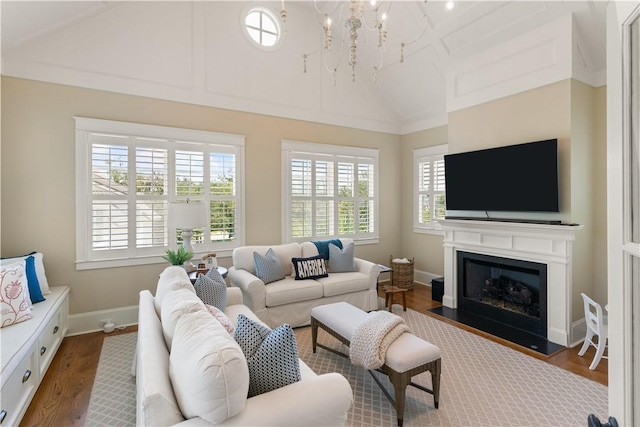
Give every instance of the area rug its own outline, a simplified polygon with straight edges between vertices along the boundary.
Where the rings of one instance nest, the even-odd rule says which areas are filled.
[[[410,386],[407,390],[404,426],[538,426],[542,425],[565,426],[586,426],[588,414],[593,413],[601,419],[608,418],[608,388],[602,385],[484,338],[411,310],[402,313],[400,306],[394,306],[394,313],[401,315],[414,333],[438,346],[442,353],[442,369],[439,410],[433,407],[433,396]],[[90,402],[86,426],[135,426],[135,379],[130,375],[137,333],[105,338]],[[339,372],[347,378],[354,392],[354,403],[348,415],[348,426],[396,426],[395,410],[366,370],[351,365],[348,360],[322,349],[312,354],[310,326],[295,329],[300,356],[316,373]],[[319,341],[342,351],[348,350],[323,331],[319,331]],[[430,373],[425,373],[414,377],[413,381],[431,388]],[[391,393],[392,389],[386,377],[376,373]]]
[[[137,340],[137,333],[129,333],[105,338],[103,344],[91,396],[85,425],[91,427],[136,426],[136,390],[135,379],[132,375],[132,366]]]
[[[564,426],[586,426],[588,414],[593,413],[601,419],[608,419],[608,391],[607,387],[474,334],[411,310],[401,311],[401,306],[394,306],[394,313],[402,316],[414,334],[438,346],[442,354],[442,368],[439,409],[434,408],[432,396],[413,387],[407,387],[404,426],[539,426],[543,425]],[[312,354],[310,327],[295,330],[301,358],[317,373],[339,372],[347,378],[354,392],[354,403],[348,416],[348,426],[396,426],[395,410],[366,370],[351,365],[348,360],[319,348]],[[348,353],[348,349],[320,329],[318,340],[324,344]],[[431,378],[428,372],[414,377],[413,381],[431,388]],[[385,375],[376,373],[392,394],[393,390]]]

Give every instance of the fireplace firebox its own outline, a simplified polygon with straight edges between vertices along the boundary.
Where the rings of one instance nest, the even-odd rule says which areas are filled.
[[[547,265],[528,261],[505,258],[461,251],[457,251],[458,285],[458,310],[486,318],[503,324],[507,327],[514,328],[547,338]]]

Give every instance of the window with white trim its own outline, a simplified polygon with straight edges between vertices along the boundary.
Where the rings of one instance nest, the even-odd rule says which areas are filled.
[[[414,166],[414,231],[419,232],[428,232],[438,230],[443,230],[436,220],[445,218],[446,209],[445,198],[445,173],[444,156],[448,151],[448,144],[413,150]]]
[[[378,150],[290,141],[282,141],[283,189],[283,238],[285,242],[312,240],[321,240],[337,237],[350,237],[357,241],[375,241],[378,237]]]
[[[192,242],[196,253],[229,251],[243,244],[243,192],[244,136],[166,127],[76,117],[76,207],[77,269],[86,269],[160,262],[167,249],[176,249],[181,242],[181,229],[170,229],[169,203],[190,202],[206,204],[209,223],[193,230]]]

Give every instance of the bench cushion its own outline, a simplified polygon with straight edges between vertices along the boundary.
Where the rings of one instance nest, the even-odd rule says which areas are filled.
[[[385,359],[385,365],[397,372],[401,373],[441,358],[440,348],[408,332],[404,332],[388,348]],[[358,324],[366,319],[367,313],[356,307],[344,302],[339,302],[326,305],[314,307],[311,312],[311,316],[336,333],[350,341]]]

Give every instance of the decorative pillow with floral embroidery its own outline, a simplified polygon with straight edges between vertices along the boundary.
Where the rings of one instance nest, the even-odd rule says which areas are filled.
[[[30,300],[24,262],[0,267],[0,295],[1,327],[7,326],[24,321],[32,318],[30,307]]]

